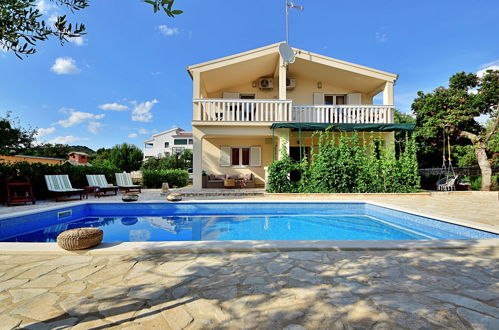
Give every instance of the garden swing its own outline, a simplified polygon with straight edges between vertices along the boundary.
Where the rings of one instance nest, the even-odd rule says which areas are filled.
[[[450,140],[450,135],[447,131],[449,127],[446,125],[443,131],[443,159],[442,168],[439,175],[439,178],[436,184],[438,191],[455,191],[458,179],[458,175],[456,175],[454,169],[452,165],[451,151]],[[446,160],[446,150],[447,149],[448,157]],[[442,173],[444,175],[442,178]]]

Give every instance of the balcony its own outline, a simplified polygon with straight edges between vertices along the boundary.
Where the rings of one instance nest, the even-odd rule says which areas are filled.
[[[293,105],[291,100],[261,100],[221,99],[197,99],[193,100],[195,112],[194,120],[214,122],[261,122],[265,123],[284,122],[331,123],[393,123],[393,119],[394,107],[390,105]]]

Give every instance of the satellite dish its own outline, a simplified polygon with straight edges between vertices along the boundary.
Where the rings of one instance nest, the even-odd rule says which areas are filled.
[[[287,64],[291,64],[295,62],[295,55],[293,49],[286,43],[281,43],[279,46],[279,53],[280,55],[283,59],[286,65]]]

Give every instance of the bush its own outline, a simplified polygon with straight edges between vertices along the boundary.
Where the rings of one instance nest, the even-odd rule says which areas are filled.
[[[86,174],[104,174],[106,177],[109,183],[115,183],[115,173],[120,172],[118,168],[111,166],[100,167],[94,166],[76,166],[68,164],[58,165],[51,165],[39,163],[35,163],[19,162],[21,163],[9,164],[0,164],[0,181],[3,182],[9,177],[17,174],[27,176],[30,180],[33,188],[33,192],[37,199],[47,198],[49,195],[44,176],[47,175],[68,174],[73,187],[78,188],[89,185],[86,179]]]
[[[351,136],[341,136],[337,144],[330,132],[318,132],[318,150],[312,153],[312,159],[310,163],[305,159],[301,162],[294,162],[285,151],[280,159],[269,166],[268,185],[268,191],[274,193],[289,193],[293,192],[314,193],[357,193],[380,192],[414,192],[420,189],[420,179],[416,156],[416,147],[414,139],[406,136],[396,158],[395,145],[383,147],[383,140],[372,139],[370,145],[362,145],[359,137],[356,133]],[[300,171],[299,179],[293,182],[291,173]]]
[[[469,181],[471,185],[471,190],[475,191],[479,191],[481,190],[482,176],[467,176],[462,179],[462,181]],[[499,190],[499,176],[497,175],[493,175],[491,179],[492,185],[491,190],[494,191]]]
[[[174,170],[143,170],[142,172],[143,184],[148,188],[161,188],[163,182],[167,182],[169,184],[170,188],[175,186],[180,187],[186,186],[189,181],[188,171],[182,170],[172,169]]]

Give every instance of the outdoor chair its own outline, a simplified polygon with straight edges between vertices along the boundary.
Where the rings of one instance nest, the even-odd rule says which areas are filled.
[[[457,175],[455,176],[448,176],[444,177],[437,181],[436,185],[438,191],[455,191],[459,176]]]
[[[132,181],[131,174],[129,173],[115,173],[117,185],[118,186],[121,191],[122,189],[125,193],[132,192],[141,192],[141,186],[139,185],[134,185]]]
[[[105,176],[106,175],[86,175],[86,176],[89,186],[94,187],[98,187],[99,190],[98,193],[99,196],[106,195],[108,191],[114,192],[114,195],[118,195],[117,194],[119,187],[113,185],[109,185]]]
[[[79,189],[73,188],[69,179],[68,175],[45,175],[45,180],[47,184],[48,191],[53,195],[56,196],[56,202],[60,201],[58,197],[64,196],[69,197],[75,195],[79,195],[81,200],[84,194],[84,189]]]

